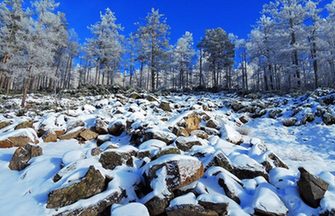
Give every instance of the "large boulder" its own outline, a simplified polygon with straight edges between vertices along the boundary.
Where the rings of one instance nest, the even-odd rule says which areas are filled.
[[[143,135],[144,140],[142,141],[147,141],[153,139],[161,140],[162,141],[168,144],[171,144],[175,141],[176,137],[177,136],[170,132],[157,129],[147,129],[144,133],[144,137]]]
[[[63,188],[57,189],[51,192],[48,197],[47,208],[57,208],[66,206],[74,203],[81,199],[86,199],[91,197],[101,192],[105,189],[105,178],[99,170],[95,169],[95,166],[90,166],[86,174],[83,179],[78,182],[71,185]]]
[[[297,124],[297,119],[293,117],[291,118],[289,118],[282,121],[284,122],[282,122],[284,126],[289,127],[295,126],[296,122]]]
[[[328,112],[325,112],[327,113],[323,114],[322,118],[323,122],[327,125],[331,125],[335,124],[335,116]]]
[[[108,134],[108,124],[104,121],[100,119],[97,119],[96,122],[96,124],[94,128],[96,133],[100,134],[98,135],[103,135]]]
[[[30,143],[32,144],[36,144],[39,142],[38,139],[36,132],[32,129],[31,128],[27,128],[25,129],[20,129],[13,131],[7,132],[2,134],[2,136],[0,139],[0,148],[1,148],[22,147]]]
[[[53,142],[57,142],[58,137],[56,133],[53,131],[47,131],[47,133],[46,131],[42,137],[43,141],[46,143]]]
[[[227,200],[221,197],[213,196],[209,194],[203,194],[199,196],[198,196],[197,200],[198,200],[199,205],[203,206],[206,209],[214,211],[220,216],[226,215],[228,214],[228,210],[229,202],[227,197]]]
[[[119,120],[116,120],[110,123],[109,127],[108,128],[109,135],[110,134],[114,136],[120,136],[126,129],[126,125],[127,127],[126,121],[122,119],[117,119]]]
[[[59,137],[60,140],[66,140],[75,139],[79,137],[80,133],[84,131],[86,129],[82,127],[77,127],[75,128],[71,129],[73,130],[68,131],[64,134],[60,136]]]
[[[200,126],[201,118],[197,113],[193,113],[189,115],[184,118],[185,124],[185,128],[188,133],[191,133],[192,131],[199,130]]]
[[[157,159],[146,165],[145,172],[146,175],[149,180],[155,179],[157,171],[164,167],[166,168],[166,177],[165,181],[170,192],[186,186],[196,181],[202,177],[204,173],[204,169],[203,165],[197,158],[189,156],[181,155],[165,155]]]
[[[113,189],[110,193],[109,191],[103,192],[107,195],[101,196],[98,198],[100,199],[95,199],[95,197],[90,198],[93,200],[84,200],[87,202],[82,202],[81,205],[77,205],[73,207],[69,207],[67,206],[63,208],[57,210],[55,216],[90,216],[105,215],[104,213],[108,211],[109,212],[110,212],[109,207],[120,202],[125,196],[125,192],[122,189],[118,188],[117,189]],[[100,194],[99,194],[95,196],[97,196],[102,195]]]
[[[18,124],[15,128],[15,130],[29,128],[33,128],[33,121],[31,120],[27,120],[29,121],[24,121]]]
[[[166,112],[171,112],[172,111],[170,103],[166,101],[162,101],[160,104],[159,108],[160,108]]]
[[[13,123],[11,120],[4,120],[0,121],[0,129],[2,129],[6,127],[7,127]]]
[[[254,209],[254,215],[271,216],[286,216],[288,212],[288,210],[284,203],[281,200],[277,195],[277,194],[267,187],[265,187],[259,186],[256,190],[256,192],[252,201],[252,205]]]
[[[29,164],[30,159],[34,157],[36,157],[42,155],[42,148],[38,146],[35,146],[28,144],[23,147],[20,147],[15,151],[13,156],[9,164],[9,168],[12,170],[15,170],[20,171],[26,168]]]
[[[224,172],[222,172],[217,175],[219,185],[224,189],[226,195],[237,203],[240,204],[240,198],[243,194],[243,189],[242,184],[238,178],[234,176],[230,173],[226,171]]]
[[[131,165],[132,163],[132,158],[130,154],[126,152],[114,151],[105,151],[101,156],[99,161],[105,169],[109,169],[113,170],[114,169],[118,166],[125,165],[123,164]]]
[[[282,168],[289,169],[288,165],[283,161],[274,153],[270,153],[262,164],[263,165],[264,165],[267,172],[268,172],[272,169],[276,167],[280,167]]]
[[[191,150],[193,146],[201,146],[205,145],[205,142],[201,139],[195,136],[190,136],[192,137],[178,137],[175,142],[177,147],[181,150],[183,151],[187,151]]]
[[[79,137],[80,140],[86,141],[96,139],[98,137],[98,133],[95,132],[89,129],[84,129],[84,130],[80,132]]]
[[[191,204],[183,204],[181,205],[173,206],[166,209],[167,216],[191,216],[189,215],[196,216],[218,216],[220,215],[216,212],[212,210],[206,209],[203,206]]]
[[[171,199],[171,196],[161,197],[156,196],[154,197],[145,203],[145,205],[147,208],[151,216],[155,216],[163,214],[168,206]]]
[[[229,171],[232,171],[233,169],[230,159],[221,151],[217,151],[212,155],[210,160],[208,164],[206,165],[206,169],[210,168],[211,167],[216,166],[221,167]]]
[[[306,170],[304,168],[300,167],[299,169],[300,173],[300,178],[298,182],[298,184],[299,192],[301,196],[305,203],[314,208],[316,208],[320,206],[320,202],[323,197],[328,189],[329,184],[320,178],[317,177],[311,174]]]
[[[252,179],[261,176],[265,178],[266,179],[268,179],[268,175],[264,167],[259,163],[246,155],[242,154],[238,154],[231,157],[230,157],[233,168],[232,173],[240,179]]]

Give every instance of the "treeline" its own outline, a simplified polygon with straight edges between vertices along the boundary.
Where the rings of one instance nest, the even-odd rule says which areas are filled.
[[[109,8],[100,14],[100,20],[89,27],[92,36],[83,44],[79,45],[74,29],[69,31],[65,15],[56,9],[60,5],[53,0],[37,0],[25,7],[23,0],[4,0],[0,5],[0,88],[3,92],[22,91],[25,99],[27,92],[44,90],[57,92],[62,89],[73,88],[90,85],[118,85],[152,91],[163,89],[184,90],[201,89],[259,91],[288,91],[296,89],[311,89],[321,87],[335,87],[335,0],[320,5],[319,1],[309,0],[276,0],[264,6],[260,17],[247,39],[240,39],[220,28],[206,30],[200,41],[194,41],[192,33],[186,32],[173,45],[169,39],[170,29],[165,16],[155,9],[149,12],[143,21],[136,24],[138,30],[125,36],[122,25],[118,23],[115,15]]]
[[[68,30],[66,19],[64,14],[56,11],[59,4],[51,0],[33,1],[29,7],[23,7],[23,0],[4,0],[0,5],[0,88],[7,93],[13,90],[23,90],[23,95],[22,106],[24,106],[26,96],[28,91],[41,90],[46,89],[50,91],[62,88],[69,88],[72,77],[73,60],[78,54],[78,44],[76,41],[76,35],[73,30]]]

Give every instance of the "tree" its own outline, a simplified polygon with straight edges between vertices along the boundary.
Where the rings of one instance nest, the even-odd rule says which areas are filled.
[[[230,40],[227,33],[221,28],[211,29],[207,30],[205,36],[202,40],[198,45],[208,57],[208,61],[210,62],[210,69],[212,72],[212,88],[219,88],[219,82],[222,78],[221,73],[224,68],[226,72],[226,89],[229,89],[231,86],[231,70],[234,63],[234,58],[235,54],[234,49],[234,44]]]
[[[124,37],[119,33],[123,29],[121,25],[116,23],[116,18],[113,12],[108,8],[107,8],[104,14],[102,12],[100,15],[100,21],[93,25],[89,27],[90,30],[94,37],[87,40],[86,51],[88,55],[95,59],[96,69],[96,75],[95,82],[99,84],[101,79],[100,76],[100,69],[104,70],[103,71],[102,84],[105,84],[105,78],[107,75],[107,84],[113,84],[114,80],[114,76],[116,72],[119,67],[120,62],[123,51],[123,41]]]
[[[184,32],[186,33],[179,39],[178,39],[174,52],[175,63],[179,72],[179,85],[180,89],[184,89],[185,87],[185,74],[186,76],[186,87],[188,87],[188,78],[187,74],[191,71],[192,65],[192,61],[195,54],[195,52],[193,48],[193,37],[192,33],[188,32]]]
[[[169,46],[168,37],[170,28],[167,24],[164,15],[159,13],[159,10],[152,9],[145,19],[144,25],[138,28],[138,33],[142,47],[143,51],[143,55],[141,55],[149,65],[151,76],[151,90],[153,91],[159,86],[158,79],[159,81],[158,75],[159,69],[160,71],[159,64],[160,60],[164,57],[164,53],[168,50]]]

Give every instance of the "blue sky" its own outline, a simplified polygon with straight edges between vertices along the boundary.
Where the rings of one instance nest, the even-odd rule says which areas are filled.
[[[186,31],[191,31],[194,35],[196,43],[204,33],[205,29],[210,28],[222,27],[228,32],[233,33],[241,37],[246,37],[250,31],[256,20],[259,16],[263,4],[270,0],[59,0],[60,4],[59,10],[66,13],[67,19],[71,28],[74,28],[78,34],[82,43],[85,38],[90,36],[87,26],[96,22],[99,20],[99,12],[104,10],[108,7],[116,14],[118,21],[125,29],[123,33],[127,35],[131,32],[136,30],[134,23],[144,18],[149,11],[153,8],[159,9],[161,13],[166,15],[168,24],[171,26],[171,33],[170,38],[173,43]]]

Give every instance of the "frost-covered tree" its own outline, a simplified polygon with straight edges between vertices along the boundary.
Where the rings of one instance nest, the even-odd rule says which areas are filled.
[[[124,37],[120,33],[123,28],[121,25],[116,23],[117,20],[113,12],[108,8],[107,8],[105,12],[100,14],[100,20],[95,24],[89,27],[93,37],[87,40],[86,51],[87,55],[91,56],[94,60],[96,67],[96,75],[95,82],[100,84],[100,80],[105,85],[105,80],[107,76],[107,84],[113,84],[114,80],[114,76],[119,68],[123,51],[123,41]],[[101,76],[100,69],[102,70],[102,80]]]
[[[31,48],[31,39],[33,31],[33,23],[30,17],[30,9],[23,9],[23,0],[4,0],[0,5],[0,17],[1,21],[0,28],[0,60],[1,83],[2,87],[6,85],[7,93],[12,87],[14,82],[20,82],[22,86],[22,79],[29,70],[29,67],[27,67],[27,62],[28,58],[27,53],[28,48]]]
[[[166,56],[164,56],[169,47],[169,43],[168,39],[169,31],[170,27],[166,24],[166,19],[163,14],[159,13],[159,10],[152,9],[150,13],[146,16],[145,21],[142,26],[139,26],[138,33],[142,47],[143,51],[143,55],[141,57],[145,58],[145,62],[149,65],[150,70],[151,82],[151,90],[154,91],[158,86],[159,77],[160,65],[160,61]]]
[[[189,74],[192,69],[192,61],[195,54],[195,51],[193,47],[194,43],[193,41],[193,37],[192,33],[188,32],[184,32],[186,33],[179,39],[178,39],[174,52],[175,63],[178,71],[179,71],[179,88],[183,89],[188,86],[189,82],[188,77],[189,79]]]

